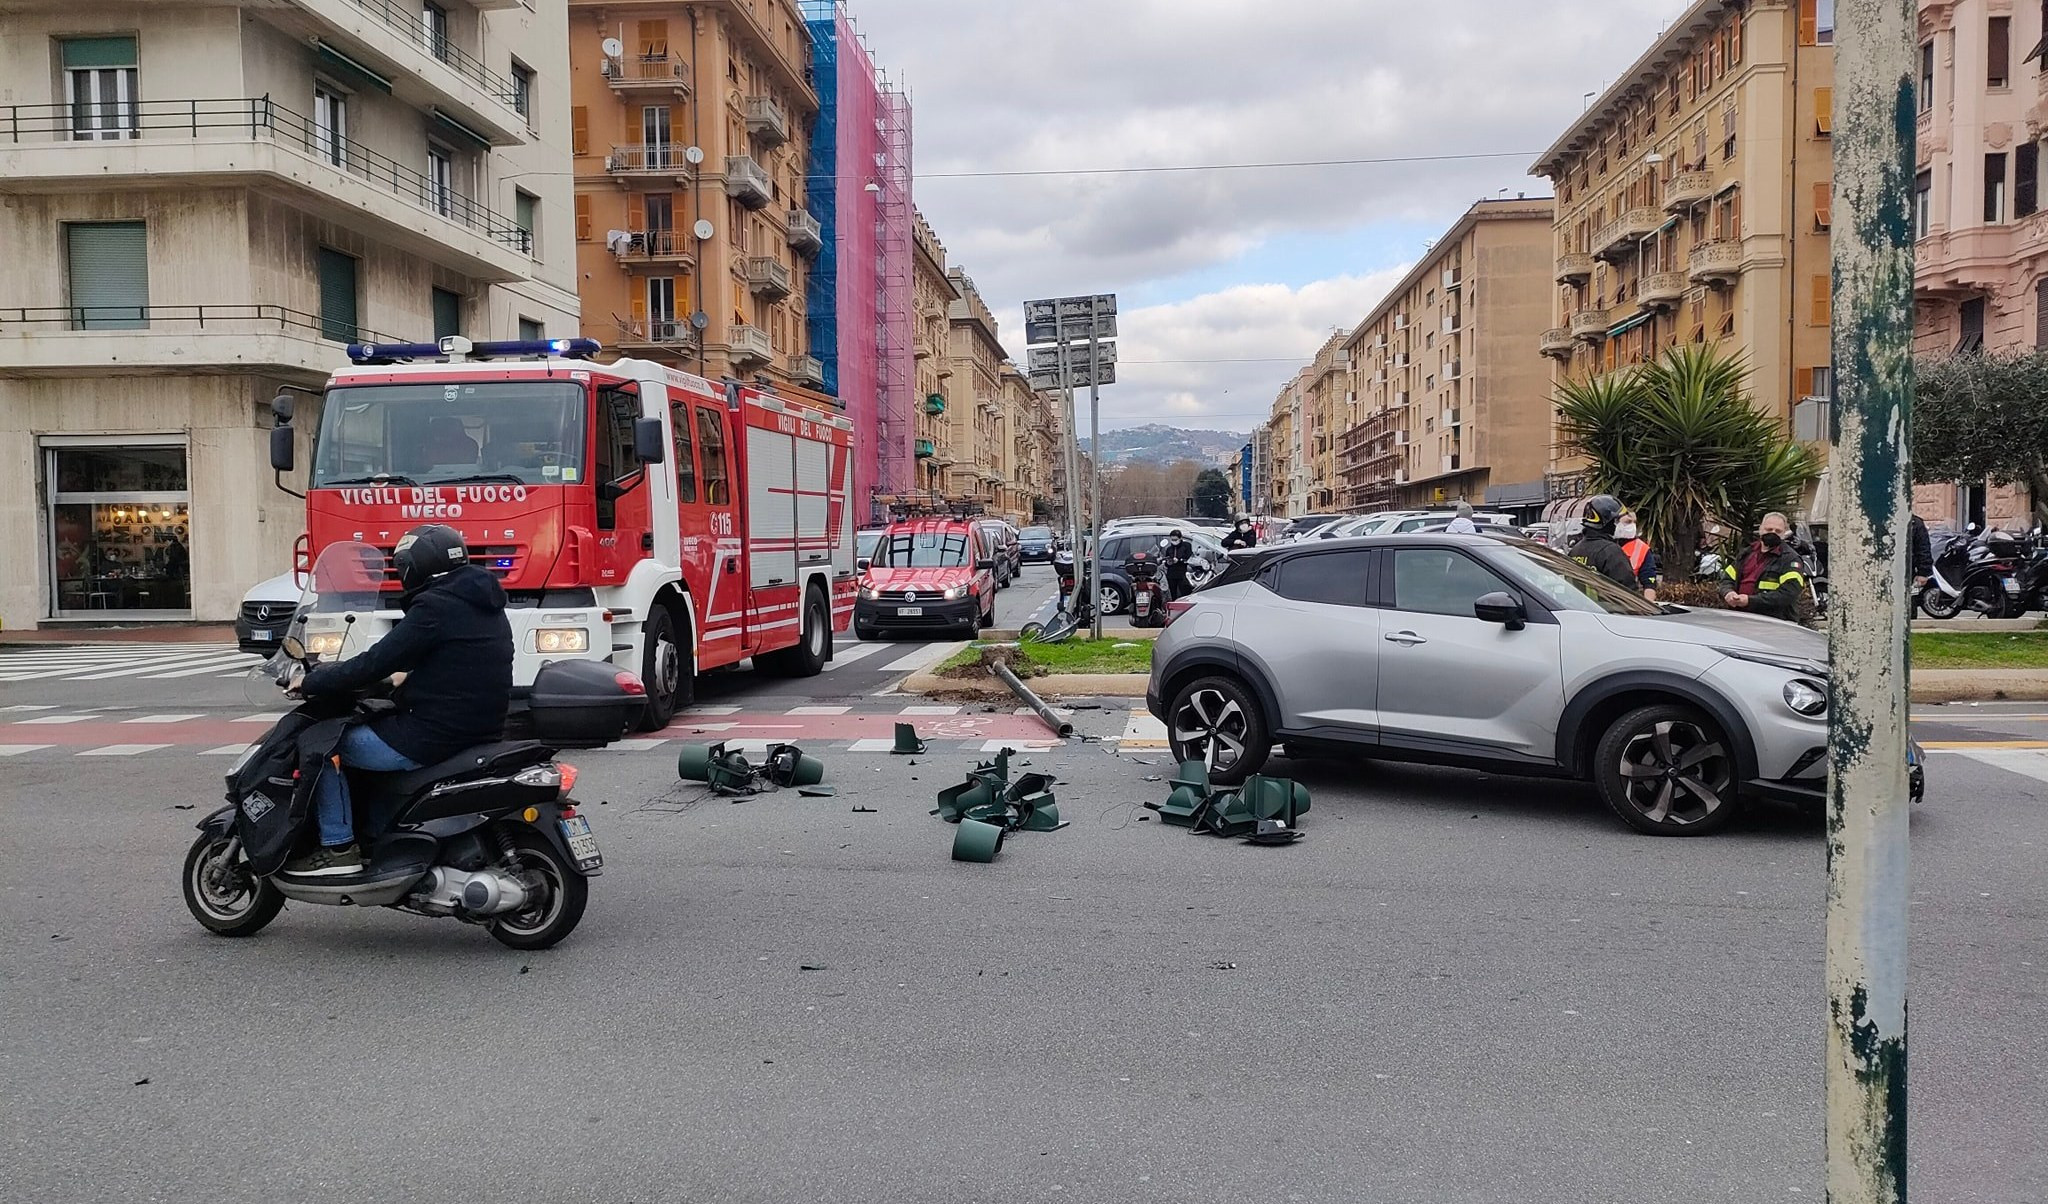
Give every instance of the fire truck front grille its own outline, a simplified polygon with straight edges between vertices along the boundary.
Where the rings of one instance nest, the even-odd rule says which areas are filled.
[[[490,571],[502,579],[515,575],[525,564],[527,549],[522,545],[503,544],[499,545],[470,545],[469,550],[471,563]],[[386,588],[398,588],[398,578],[393,562],[395,545],[379,547],[384,557]]]

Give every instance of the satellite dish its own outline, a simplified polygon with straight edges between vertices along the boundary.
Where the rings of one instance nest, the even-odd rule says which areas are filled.
[[[711,239],[716,231],[713,225],[708,219],[698,219],[693,228],[693,232],[696,238],[701,241]]]
[[[693,312],[690,316],[689,322],[693,329],[701,331],[708,327],[708,317],[702,310]]]
[[[699,165],[705,160],[705,153],[700,147],[692,145],[687,147],[683,153],[686,161],[692,165]]]
[[[617,58],[624,52],[622,42],[617,38],[605,38],[601,44],[601,49],[606,56]]]

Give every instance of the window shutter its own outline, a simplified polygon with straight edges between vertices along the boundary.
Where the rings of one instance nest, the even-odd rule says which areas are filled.
[[[589,151],[589,111],[587,106],[573,106],[571,110],[572,142],[572,153],[576,155],[587,155]]]
[[[2044,277],[2036,284],[2036,349],[2048,349],[2048,277]]]
[[[668,24],[666,20],[643,20],[636,23],[639,53],[644,61],[655,61],[666,57],[668,53]]]
[[[138,65],[137,42],[134,37],[102,37],[66,38],[60,44],[61,64],[66,70],[117,67],[134,67]]]
[[[636,291],[629,299],[629,313],[632,320],[636,325],[644,323],[647,313],[647,304],[645,294]]]
[[[318,265],[322,337],[331,341],[353,342],[359,334],[357,262],[353,257],[325,248],[318,250]]]
[[[2030,216],[2038,210],[2039,143],[2025,142],[2014,146],[2014,213],[2016,217]]]
[[[1812,294],[1810,324],[1818,326],[1828,326],[1831,321],[1831,280],[1829,276],[1817,275],[1812,278]]]
[[[1988,18],[1987,37],[1987,86],[2004,86],[2008,81],[2010,56],[2010,37],[2011,19],[2008,15]]]
[[[1739,10],[1732,14],[1730,33],[1730,63],[1739,64],[1742,58],[1743,18]]]
[[[591,228],[592,224],[590,198],[589,194],[580,194],[575,197],[574,205],[576,226],[576,238],[580,241],[588,241],[592,236]]]
[[[1800,0],[1797,35],[1798,44],[1802,46],[1813,46],[1818,44],[1817,0]]]
[[[1815,224],[1817,229],[1825,230],[1831,227],[1831,182],[1819,182],[1814,185]]]
[[[74,326],[78,329],[147,329],[148,282],[146,226],[141,222],[108,223],[74,223],[66,226],[70,295]]]
[[[431,300],[434,337],[437,341],[442,338],[461,334],[460,323],[461,299],[457,294],[443,289],[436,288],[431,290]]]
[[[1831,136],[1832,124],[1832,87],[1822,87],[1814,89],[1815,116],[1816,132],[1823,136]]]
[[[641,194],[631,194],[628,199],[626,228],[633,232],[639,232],[647,229],[644,202]]]

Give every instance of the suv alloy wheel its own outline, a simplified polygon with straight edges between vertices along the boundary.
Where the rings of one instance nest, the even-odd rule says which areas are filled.
[[[1640,832],[1656,835],[1707,835],[1725,826],[1737,810],[1735,760],[1726,737],[1708,717],[1689,707],[1661,703],[1632,710],[1613,723],[1598,742],[1592,773],[1602,798],[1623,821]]]
[[[1168,709],[1169,745],[1176,762],[1195,761],[1207,764],[1212,784],[1236,785],[1263,765],[1271,751],[1266,725],[1258,700],[1242,681],[1228,675],[1201,677],[1182,686],[1175,694]]]

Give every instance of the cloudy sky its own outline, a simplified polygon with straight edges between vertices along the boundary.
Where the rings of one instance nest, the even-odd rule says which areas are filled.
[[[1467,205],[1487,195],[1548,195],[1548,183],[1522,174],[1587,101],[1640,54],[1687,0],[1014,0],[847,0],[878,62],[914,95],[916,201],[998,314],[1012,355],[1022,359],[1020,302],[1031,297],[1115,291],[1122,307],[1119,384],[1103,395],[1106,428],[1151,421],[1243,431],[1263,418],[1276,392],[1336,326],[1353,326]],[[1353,166],[1009,176],[985,174],[1447,155],[1503,157]]]

